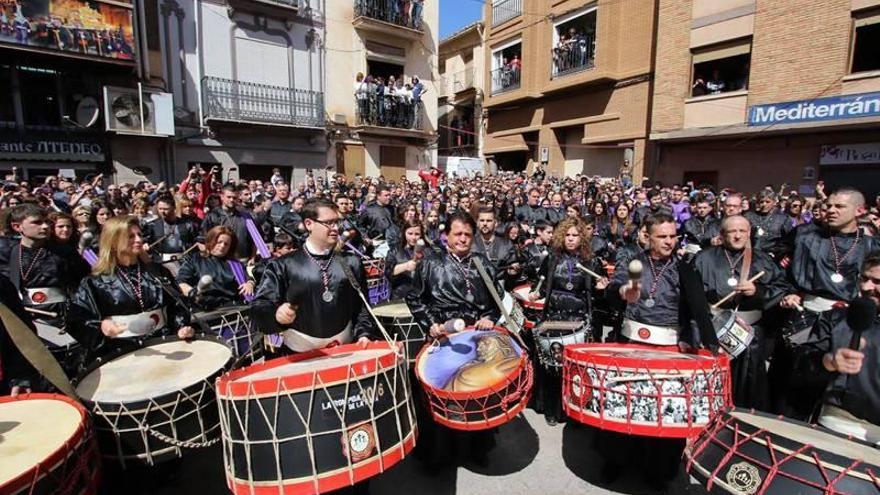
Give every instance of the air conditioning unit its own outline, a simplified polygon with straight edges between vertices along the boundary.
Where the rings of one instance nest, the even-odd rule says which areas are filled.
[[[122,134],[126,134],[146,136],[174,136],[174,111],[173,98],[171,94],[139,86],[133,88],[104,86],[104,113],[106,130]]]

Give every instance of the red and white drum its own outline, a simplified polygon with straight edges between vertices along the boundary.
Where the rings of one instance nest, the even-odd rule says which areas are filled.
[[[545,299],[540,299],[533,301],[528,298],[533,289],[530,284],[524,284],[516,287],[511,291],[513,295],[522,307],[526,320],[524,327],[528,329],[534,328],[542,318],[545,305]]]
[[[685,451],[686,469],[688,473],[702,483],[710,494],[825,495],[875,495],[880,492],[880,452],[872,445],[860,442],[816,426],[770,415],[734,409],[722,414],[691,443]]]
[[[75,495],[96,493],[99,479],[99,464],[98,453],[86,411],[80,404],[62,395],[46,394],[30,394],[13,398],[8,396],[0,398],[0,495],[37,495],[61,493]]]
[[[437,422],[453,429],[474,431],[492,428],[503,424],[517,416],[528,403],[533,382],[533,370],[527,351],[515,341],[507,330],[501,327],[484,331],[471,328],[452,334],[424,347],[416,359],[415,372],[425,392],[433,419]]]
[[[384,342],[373,342],[366,347],[350,344],[283,357],[224,374],[217,381],[216,388],[221,420],[225,471],[229,488],[233,493],[245,495],[318,494],[349,486],[388,470],[407,455],[415,445],[416,434],[415,411],[408,380],[408,367],[401,351]]]
[[[686,438],[696,435],[719,413],[731,405],[730,380],[730,358],[725,355],[715,356],[705,350],[694,354],[683,353],[674,347],[657,347],[633,344],[581,344],[566,347],[564,351],[563,380],[563,405],[567,415],[578,421],[598,428],[627,434],[657,437]]]

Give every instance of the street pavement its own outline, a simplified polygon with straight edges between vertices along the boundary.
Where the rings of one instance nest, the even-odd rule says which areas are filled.
[[[637,470],[626,472],[610,486],[600,482],[601,454],[594,447],[594,429],[572,422],[549,427],[542,417],[528,408],[524,414],[499,428],[496,447],[488,453],[489,463],[485,468],[469,464],[432,470],[411,455],[388,471],[369,481],[370,495],[536,495],[609,494],[650,495],[661,493],[648,487]],[[172,474],[149,472],[127,477],[128,483],[114,484],[106,493],[173,495],[182,494],[217,495],[226,494],[220,449],[215,447],[194,455]],[[687,475],[681,471],[666,493],[688,495],[706,495],[700,486],[689,483]]]

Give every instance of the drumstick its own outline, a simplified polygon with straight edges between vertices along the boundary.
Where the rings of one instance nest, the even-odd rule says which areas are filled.
[[[50,311],[46,311],[26,306],[23,308],[28,312],[54,318],[58,317],[58,313]]]
[[[171,235],[171,233],[168,233],[158,239],[154,242],[150,244],[147,245],[147,250],[152,249],[152,248],[160,243]]]
[[[576,267],[591,276],[598,280],[603,278],[602,276],[591,270],[587,268],[580,263],[577,263]]]
[[[539,293],[540,293],[540,291],[541,287],[545,280],[545,276],[541,275],[537,284],[532,292]]]
[[[727,295],[711,306],[711,309],[716,309],[733,297],[738,293],[735,291],[733,291]],[[748,280],[749,283],[753,283],[759,279],[765,274],[765,270],[760,272],[753,277]]]

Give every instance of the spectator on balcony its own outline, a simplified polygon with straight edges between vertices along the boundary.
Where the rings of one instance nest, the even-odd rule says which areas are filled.
[[[369,82],[362,72],[358,72],[356,76],[356,81],[354,84],[354,93],[356,98],[359,123],[363,124],[368,120],[369,98]]]
[[[519,57],[519,54],[514,54],[513,58],[510,62],[510,66],[511,70],[515,72],[519,72],[521,69],[521,61]]]
[[[707,94],[708,92],[705,81],[702,74],[697,73],[695,77],[694,83],[692,85],[692,96],[702,96]]]
[[[411,15],[412,23],[412,27],[419,30],[422,28],[422,15],[424,0],[412,0],[412,11]]]
[[[376,78],[375,87],[373,93],[374,95],[371,106],[375,108],[374,112],[371,119],[371,124],[383,123],[385,119],[385,97],[387,90],[386,83],[383,77],[380,76]]]
[[[421,128],[420,122],[421,116],[421,104],[423,95],[425,95],[427,91],[424,84],[420,80],[420,79],[417,75],[412,77],[411,84],[412,82],[412,101],[414,118],[413,127],[417,129]]]
[[[709,94],[719,94],[726,91],[726,83],[721,77],[719,68],[712,71],[712,76],[706,83],[706,87]]]
[[[410,0],[399,0],[401,5],[401,24],[405,26],[411,26],[411,22],[410,13],[411,4]]]

